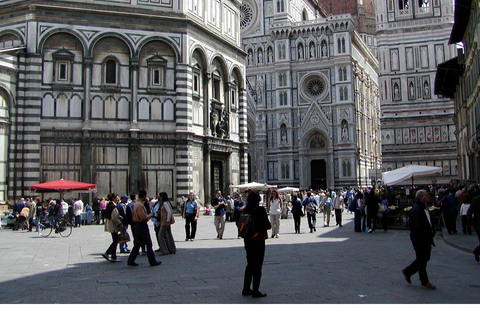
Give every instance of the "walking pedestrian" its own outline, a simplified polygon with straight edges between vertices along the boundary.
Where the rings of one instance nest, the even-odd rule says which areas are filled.
[[[254,298],[266,297],[266,294],[259,291],[260,281],[261,283],[262,270],[265,253],[265,241],[268,237],[267,230],[271,228],[265,208],[259,205],[261,199],[259,193],[256,191],[250,191],[247,197],[247,205],[245,209],[245,214],[251,214],[257,233],[252,238],[244,239],[244,245],[246,253],[247,265],[245,269],[244,282],[242,293],[242,295],[246,296],[250,295]],[[251,289],[252,281],[253,283],[253,289]]]
[[[434,241],[435,230],[432,226],[430,213],[427,206],[430,196],[426,190],[422,189],[417,191],[415,199],[415,203],[409,213],[410,238],[416,254],[416,259],[408,266],[402,270],[405,280],[410,284],[412,275],[418,272],[422,287],[428,289],[434,289],[437,287],[429,282],[426,268],[431,256],[431,250],[432,246],[435,246]]]
[[[476,247],[473,252],[475,257],[475,261],[480,262],[480,196],[476,196],[471,202],[470,208],[469,208],[468,212],[468,216],[469,226],[473,226],[477,235],[479,242],[479,246]]]
[[[342,227],[342,212],[344,208],[344,202],[345,202],[340,190],[337,190],[336,194],[337,194],[336,198],[334,200],[334,208],[335,212],[336,226]]]
[[[160,248],[160,255],[175,254],[176,252],[176,248],[173,236],[171,230],[171,226],[175,221],[173,217],[172,208],[171,204],[169,200],[166,192],[161,192],[158,197],[159,208],[156,215],[160,217],[160,228],[158,236],[158,240]]]
[[[114,193],[109,193],[107,197],[109,201],[106,207],[104,216],[105,224],[104,231],[111,233],[112,239],[112,243],[104,254],[102,254],[102,257],[111,262],[121,262],[117,258],[116,249],[117,251],[118,238],[118,234],[123,228],[121,217],[117,208],[118,196]]]
[[[227,201],[223,198],[220,190],[216,190],[215,192],[215,196],[212,201],[211,204],[215,210],[214,223],[217,233],[217,239],[223,239],[223,236],[225,228],[225,212],[227,205]]]
[[[127,214],[126,212],[127,204],[129,197],[126,195],[121,195],[119,203],[118,201],[117,207],[119,211],[119,213],[122,218],[122,223],[124,228],[124,232],[127,233],[129,222],[127,219]],[[123,242],[121,243],[120,244],[120,253],[130,253],[130,251],[128,248],[127,242]]]
[[[152,246],[152,243],[150,235],[148,226],[148,222],[154,214],[153,213],[147,214],[147,210],[144,204],[146,200],[146,190],[140,190],[139,194],[139,198],[136,202],[133,208],[133,220],[135,223],[134,242],[134,246],[130,253],[128,260],[127,265],[132,266],[139,266],[135,261],[141,246],[145,243],[147,251],[147,255],[149,262],[150,266],[156,266],[161,264],[162,262],[156,260]]]
[[[278,238],[279,236],[280,224],[280,219],[283,207],[283,203],[276,190],[272,190],[270,198],[267,204],[267,209],[270,220],[272,232],[271,238],[275,238],[274,237]],[[247,204],[248,206],[248,202],[247,200]]]
[[[472,231],[469,225],[468,218],[468,211],[471,205],[470,197],[467,195],[468,196],[464,198],[460,207],[460,211],[459,211],[462,224],[462,228],[463,234],[467,234],[471,235]]]
[[[301,217],[305,215],[304,214],[302,208],[302,204],[300,200],[298,199],[297,195],[293,195],[292,200],[292,213],[294,221],[295,234],[296,233],[300,233],[300,231]]]
[[[193,241],[195,238],[197,226],[197,221],[199,217],[199,210],[200,208],[197,201],[195,200],[195,196],[194,192],[190,192],[187,199],[184,204],[183,209],[184,210],[183,215],[185,219],[185,227],[186,237],[185,241]]]
[[[316,215],[318,203],[312,195],[311,192],[307,192],[307,197],[303,200],[302,204],[304,208],[304,209],[307,213],[307,217],[308,223],[310,229],[310,233],[314,232],[315,231],[316,233]]]

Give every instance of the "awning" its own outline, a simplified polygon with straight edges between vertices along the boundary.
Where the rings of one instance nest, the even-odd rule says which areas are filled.
[[[435,80],[434,94],[441,95],[448,98],[453,99],[456,91],[456,88],[459,82],[459,77],[461,77],[463,73],[463,66],[458,64],[458,56],[452,59],[438,65]]]
[[[455,3],[454,24],[451,33],[450,37],[449,44],[457,43],[462,41],[467,27],[470,19],[470,13],[472,2],[472,0],[456,0]]]

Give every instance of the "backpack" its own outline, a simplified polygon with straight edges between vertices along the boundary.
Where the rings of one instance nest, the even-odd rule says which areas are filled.
[[[243,238],[245,239],[254,237],[259,232],[257,232],[253,218],[251,214],[248,214],[244,215],[239,218],[238,231],[238,235]]]
[[[314,214],[312,213],[316,213],[317,209],[317,207],[312,199],[309,199],[311,200],[307,203],[306,208],[307,213]]]

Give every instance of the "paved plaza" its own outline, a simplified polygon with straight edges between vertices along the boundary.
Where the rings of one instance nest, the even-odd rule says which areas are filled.
[[[457,234],[445,240],[438,231],[428,269],[431,282],[437,285],[437,290],[430,291],[422,288],[415,274],[412,285],[407,285],[400,271],[415,258],[407,230],[390,230],[384,234],[380,229],[376,234],[353,233],[353,215],[344,214],[344,228],[335,227],[333,218],[330,227],[322,228],[323,220],[318,214],[317,233],[309,233],[306,218],[302,218],[302,234],[294,234],[293,218],[281,220],[280,237],[267,240],[266,254],[260,290],[268,294],[266,298],[256,299],[241,296],[244,269],[246,262],[242,239],[237,239],[235,223],[227,223],[223,240],[217,240],[212,216],[200,216],[196,240],[192,242],[185,242],[184,222],[179,216],[172,227],[178,254],[156,257],[164,263],[157,267],[150,267],[146,256],[138,256],[139,267],[126,266],[127,255],[120,254],[121,263],[109,263],[100,256],[111,243],[111,235],[103,231],[104,226],[92,225],[75,228],[68,239],[55,234],[47,238],[38,237],[35,232],[0,230],[0,299],[2,303],[15,304],[41,303],[46,304],[112,304],[323,304],[471,304],[480,302],[480,264],[475,261],[471,250],[478,244],[476,235]],[[154,238],[152,225],[150,235]]]

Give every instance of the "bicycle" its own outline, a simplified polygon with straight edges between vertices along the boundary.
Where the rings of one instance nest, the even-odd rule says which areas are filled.
[[[73,227],[72,223],[67,219],[66,219],[62,217],[58,219],[57,220],[57,225],[52,225],[51,221],[45,218],[41,220],[39,228],[40,234],[43,237],[48,237],[55,229],[55,233],[61,234],[59,235],[63,237],[68,237],[72,234]]]

